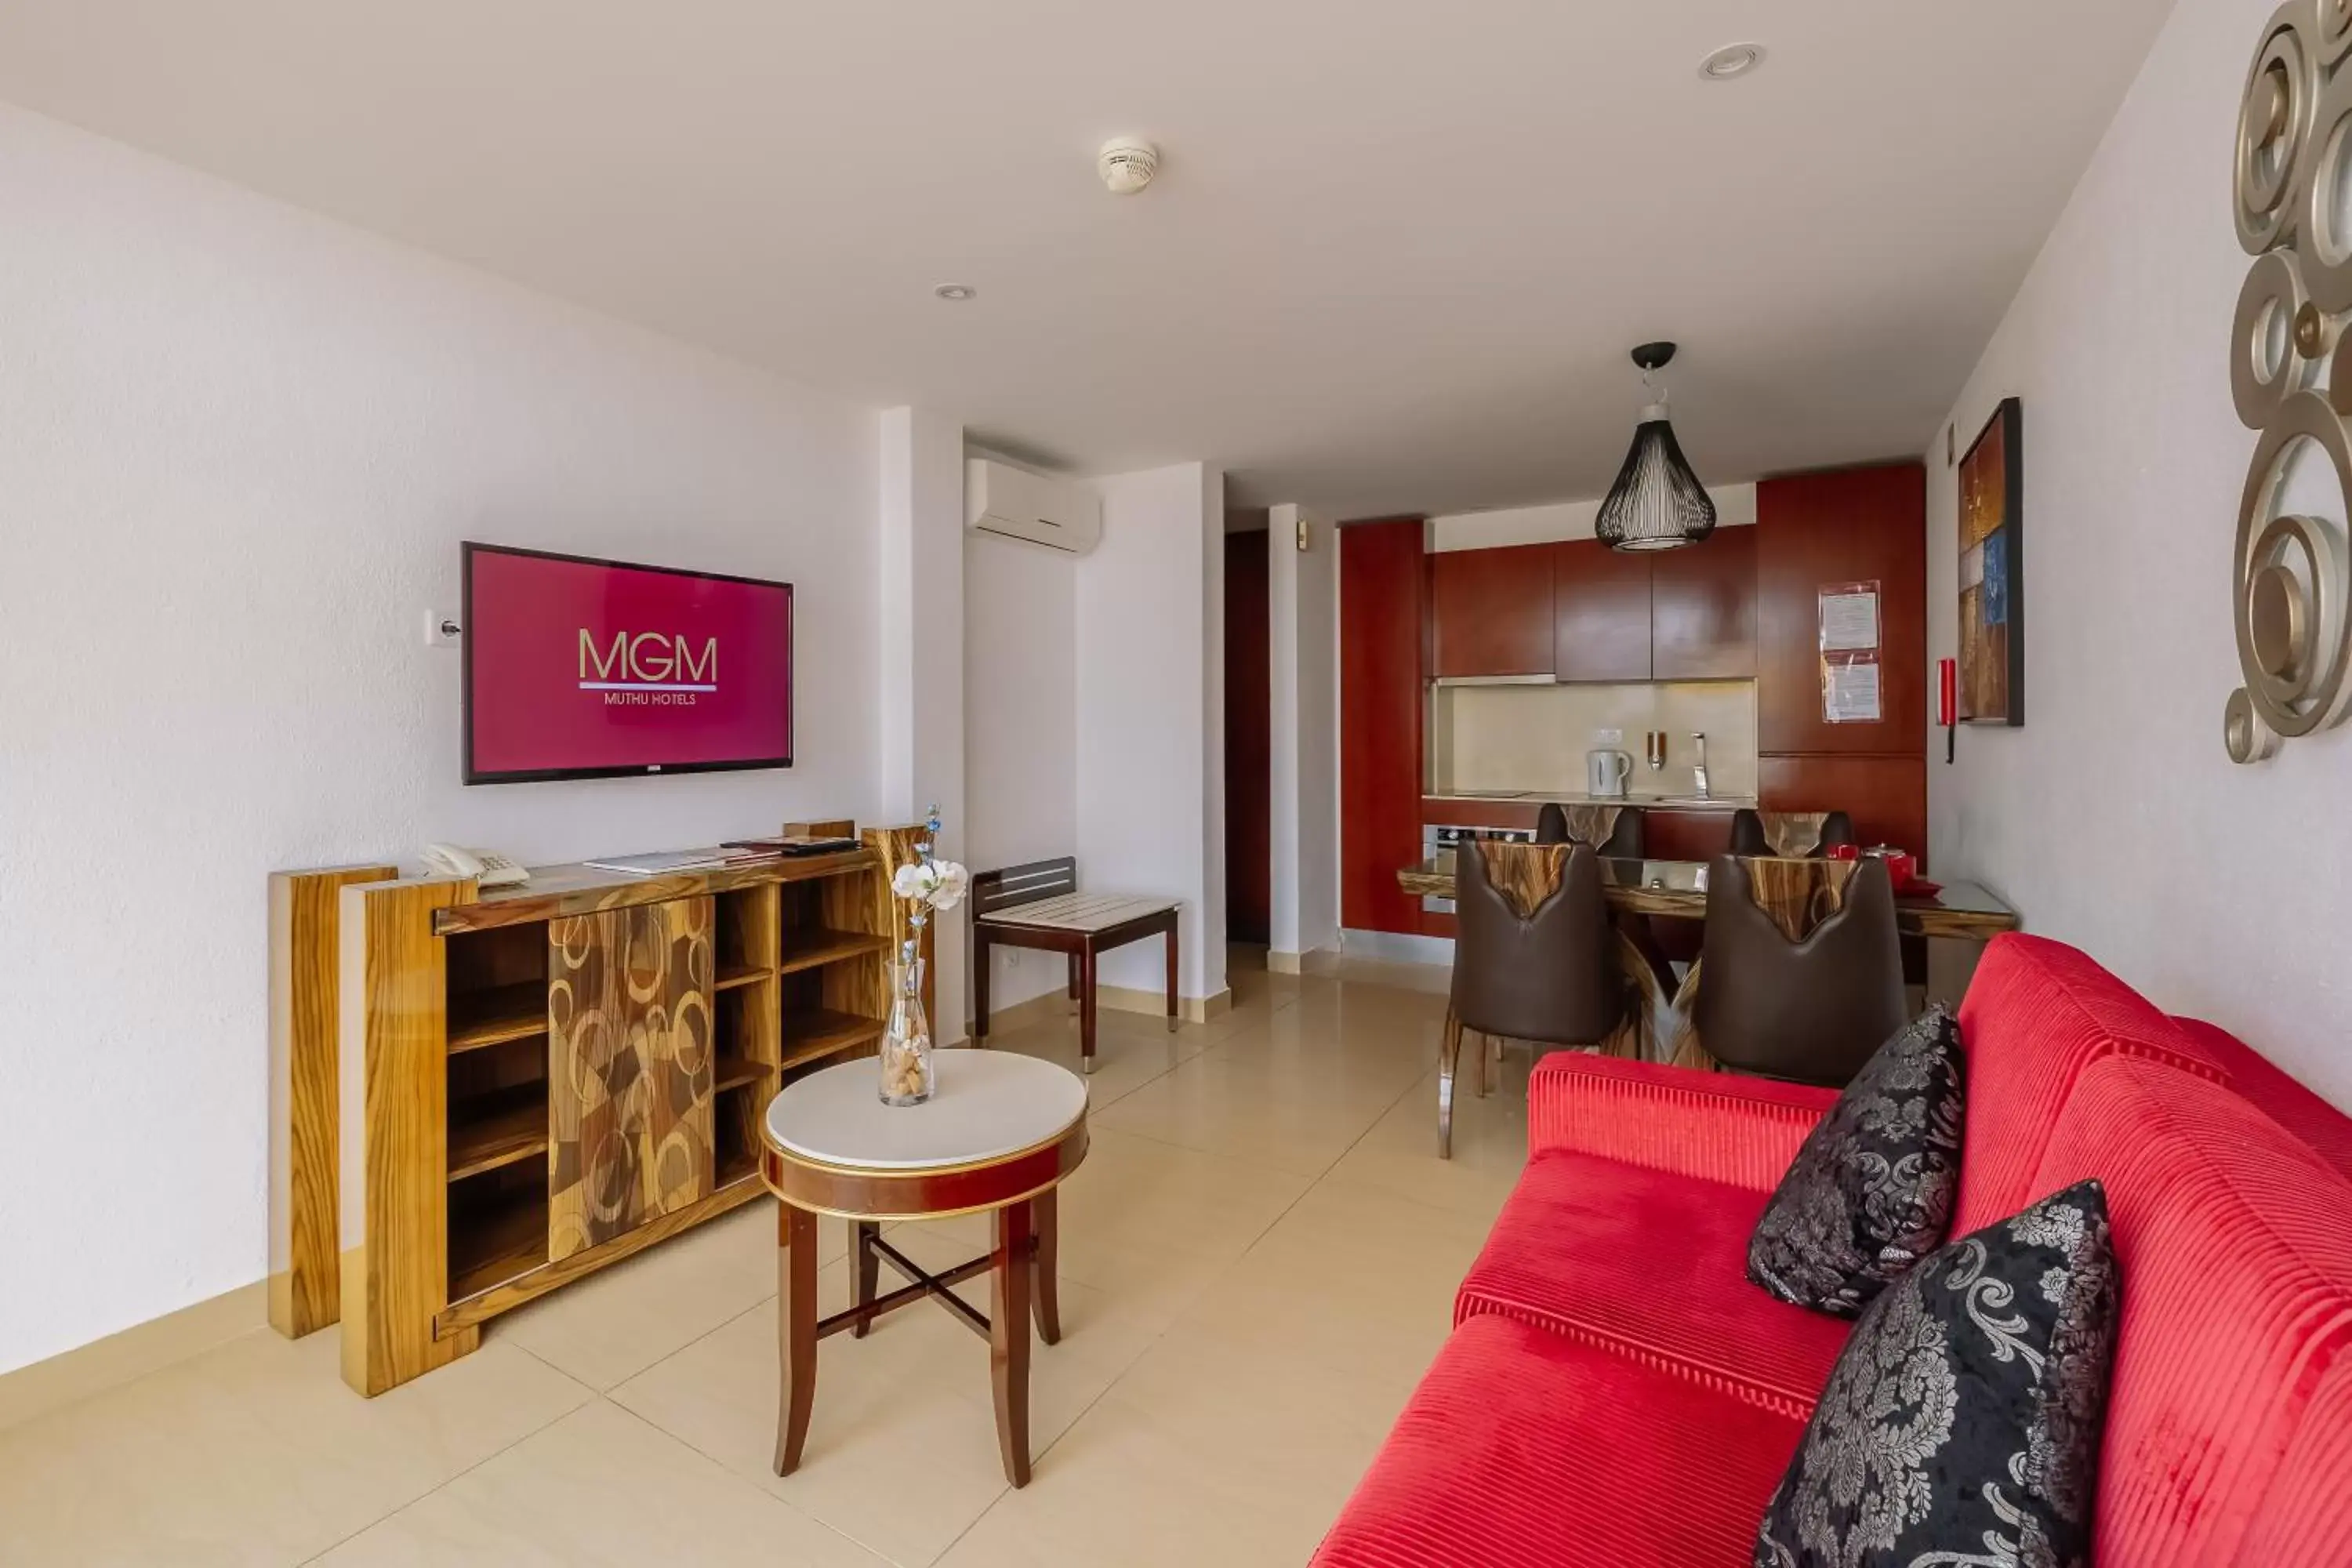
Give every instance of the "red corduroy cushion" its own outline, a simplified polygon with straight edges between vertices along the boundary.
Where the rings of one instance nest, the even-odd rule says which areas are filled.
[[[2232,1035],[2205,1021],[2178,1016],[2173,1020],[2200,1052],[2221,1065],[2231,1088],[2342,1173],[2352,1179],[2352,1121],[2297,1079]]]
[[[1839,1098],[1835,1090],[1559,1050],[1543,1058],[1530,1076],[1528,1094],[1529,1155],[1564,1149],[1769,1193],[1811,1131]]]
[[[1769,1195],[1738,1186],[1680,1176],[1578,1153],[1555,1151],[1528,1164],[1457,1294],[1456,1322],[1482,1314],[1504,1315],[1649,1363],[1680,1376],[1800,1419],[1809,1415],[1850,1330],[1847,1322],[1780,1302],[1745,1279],[1746,1245]]]
[[[2202,1055],[2174,1022],[2077,949],[2047,939],[2009,932],[1988,944],[1958,1016],[1968,1062],[1961,1184],[1951,1235],[1964,1235],[2014,1214],[2037,1194],[2030,1190],[2052,1131],[2079,1074],[2092,1062],[2116,1053],[2160,1060],[2221,1081],[2224,1069]]]
[[[2352,1358],[2338,1356],[2315,1393],[2234,1561],[2244,1568],[2282,1568],[2287,1564],[2352,1564]]]
[[[1319,1568],[1738,1568],[1749,1562],[1762,1512],[1795,1449],[1803,1424],[1615,1355],[1505,1318],[1474,1317],[1450,1338],[1312,1562]]]
[[[2083,1068],[2031,1187],[2037,1197],[2093,1175],[2105,1182],[2122,1281],[2122,1314],[2103,1445],[2094,1542],[2100,1568],[2171,1568],[2243,1562],[2276,1568],[2343,1563],[2344,1555],[2260,1555],[2251,1542],[2352,1541],[2352,1475],[2339,1467],[2352,1452],[2352,1402],[2344,1385],[2352,1342],[2352,1184],[2231,1089],[2155,1063],[2112,1056]]]

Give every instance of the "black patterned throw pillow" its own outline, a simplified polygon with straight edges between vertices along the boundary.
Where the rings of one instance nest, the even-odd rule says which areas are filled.
[[[2098,1454],[2120,1294],[2103,1189],[2095,1179],[2081,1183],[1937,1252],[1877,1297],[1856,1323],[1762,1523],[1753,1558],[1754,1568],[2087,1568]]]
[[[1748,1278],[1781,1300],[1841,1317],[1854,1318],[1875,1294],[1945,1239],[1958,1187],[1963,1103],[1963,1060],[1958,1026],[1948,1008],[1938,1003],[1899,1030],[1872,1056],[1805,1142],[1777,1188],[1752,1236],[1748,1253]]]

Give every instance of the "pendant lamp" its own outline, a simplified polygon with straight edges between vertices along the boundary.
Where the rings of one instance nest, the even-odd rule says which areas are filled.
[[[1669,422],[1665,392],[1646,400],[1629,453],[1597,516],[1596,536],[1616,551],[1657,551],[1697,543],[1714,531],[1717,510],[1685,458]],[[1642,370],[1645,391],[1649,390],[1652,374],[1671,361],[1677,346],[1672,342],[1652,342],[1634,349],[1631,357]]]

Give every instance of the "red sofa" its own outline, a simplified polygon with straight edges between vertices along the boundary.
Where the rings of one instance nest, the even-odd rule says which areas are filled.
[[[1832,1092],[1561,1053],[1544,1059],[1530,1082],[1530,1161],[1457,1296],[1454,1330],[1314,1560],[1318,1568],[1527,1568],[1554,1564],[1733,1568],[1749,1563],[1756,1530],[1849,1326],[1776,1301],[1744,1279],[1745,1242],[1774,1184]],[[1990,945],[1959,1015],[1969,1066],[1958,1236],[2089,1175],[2105,1181],[2125,1289],[2100,1477],[2095,1555],[2101,1568],[2202,1564],[2337,1568],[2352,1559],[2352,1122],[2220,1029],[2165,1016],[2074,948],[2011,935]]]

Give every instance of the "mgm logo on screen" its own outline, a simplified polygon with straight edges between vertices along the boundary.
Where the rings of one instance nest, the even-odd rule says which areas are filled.
[[[703,639],[698,653],[684,634],[616,632],[601,647],[596,636],[584,626],[578,632],[578,690],[602,693],[605,706],[695,706],[700,694],[718,691],[719,649],[716,637]]]

